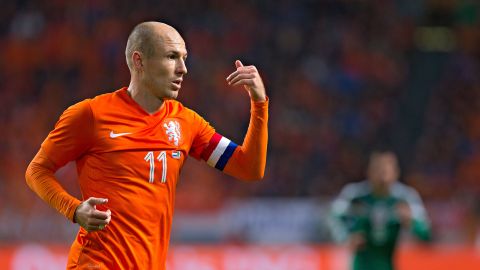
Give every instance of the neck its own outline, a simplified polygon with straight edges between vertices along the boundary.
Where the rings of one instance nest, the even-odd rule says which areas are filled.
[[[158,98],[151,93],[148,88],[132,80],[131,80],[128,88],[128,92],[132,99],[140,105],[147,113],[152,114],[156,112],[160,109],[163,104],[163,100]]]
[[[385,197],[389,196],[390,192],[389,188],[381,187],[373,187],[372,189],[372,193],[377,197]]]

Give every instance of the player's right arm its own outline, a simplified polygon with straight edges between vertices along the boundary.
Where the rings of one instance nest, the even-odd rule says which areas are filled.
[[[417,191],[410,187],[405,187],[403,195],[403,201],[397,205],[397,213],[403,225],[409,229],[419,240],[426,241],[430,241],[432,237],[431,232],[431,228],[429,219],[425,208],[420,196]]]
[[[68,193],[60,184],[54,174],[60,167],[64,166],[67,162],[75,160],[87,151],[92,144],[93,140],[93,113],[87,100],[76,104],[70,107],[64,112],[55,126],[54,130],[50,132],[36,155],[27,168],[25,175],[27,184],[35,193],[52,207],[69,219],[80,224],[81,226],[90,231],[94,225],[98,228],[107,224],[110,219],[110,214],[96,210],[94,205],[102,202],[93,198],[82,202]]]
[[[329,219],[328,221],[332,236],[336,241],[341,242],[350,239],[350,235],[358,231],[360,218],[359,219],[361,205],[359,205],[356,199],[363,191],[365,187],[364,187],[363,183],[353,183],[345,186],[334,200],[331,205]]]

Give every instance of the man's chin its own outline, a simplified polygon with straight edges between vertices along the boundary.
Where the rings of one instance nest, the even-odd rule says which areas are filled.
[[[169,94],[171,95],[163,97],[163,100],[176,100],[178,96],[178,92],[175,92],[171,93]]]

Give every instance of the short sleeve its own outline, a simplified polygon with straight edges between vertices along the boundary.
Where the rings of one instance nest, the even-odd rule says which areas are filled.
[[[94,126],[93,113],[88,99],[83,101],[71,106],[61,115],[54,128],[49,134],[41,146],[50,160],[52,160],[56,167],[58,168],[63,166],[70,161],[75,160],[85,153],[91,146],[93,142],[93,132]]]
[[[193,115],[193,126],[195,131],[194,136],[190,150],[189,155],[193,157],[198,160],[202,159],[201,158],[202,152],[206,149],[209,144],[210,140],[215,133],[215,129],[205,120],[201,116],[196,113],[192,111]]]

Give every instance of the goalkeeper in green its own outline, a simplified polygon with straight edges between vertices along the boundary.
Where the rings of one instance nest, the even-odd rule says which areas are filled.
[[[421,240],[429,241],[431,237],[429,222],[422,202],[417,192],[412,188],[398,182],[399,171],[397,157],[392,151],[374,151],[370,157],[367,174],[368,179],[362,182],[347,184],[332,204],[332,214],[331,225],[333,237],[337,240],[346,240],[353,252],[352,270],[391,270],[395,269],[393,261],[394,254],[400,233],[403,229],[409,231]]]

